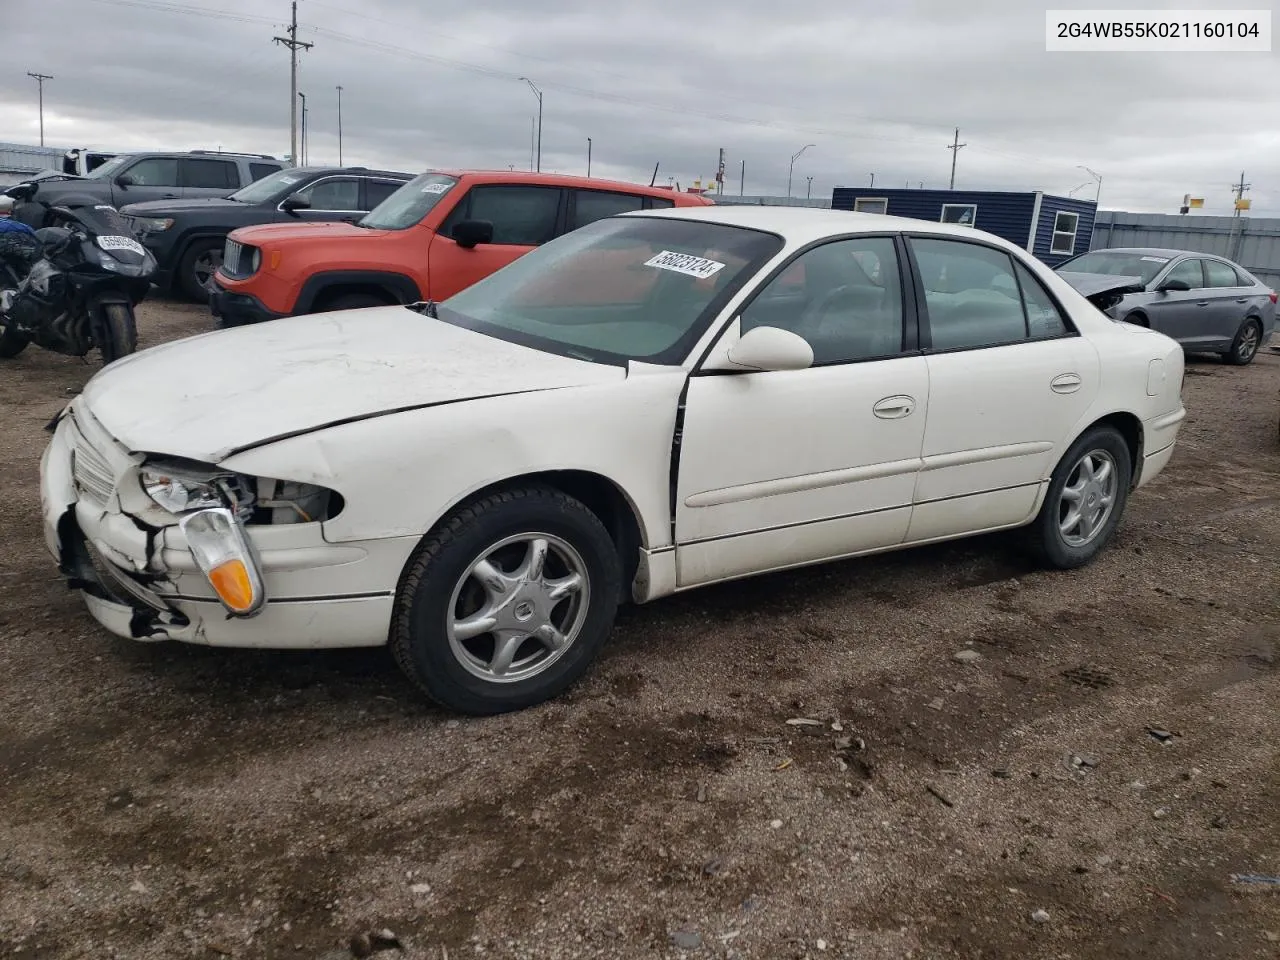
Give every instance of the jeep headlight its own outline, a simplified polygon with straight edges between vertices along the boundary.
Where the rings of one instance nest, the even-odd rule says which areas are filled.
[[[156,233],[163,232],[171,228],[174,222],[174,218],[163,218],[135,217],[133,220],[133,225],[136,231],[140,233]]]

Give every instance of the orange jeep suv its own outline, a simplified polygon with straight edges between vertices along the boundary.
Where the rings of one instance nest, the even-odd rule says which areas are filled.
[[[660,188],[589,178],[522,172],[429,171],[408,182],[357,222],[320,222],[256,225],[229,233],[210,305],[220,327],[234,326],[292,315],[425,300],[443,300],[501,268],[542,243],[594,221],[623,212],[664,207],[709,205],[709,198]]]

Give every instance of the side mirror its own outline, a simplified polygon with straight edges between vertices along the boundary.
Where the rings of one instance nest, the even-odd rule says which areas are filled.
[[[762,326],[749,330],[729,350],[727,356],[728,363],[735,368],[758,371],[777,371],[806,369],[813,364],[814,356],[810,344],[796,333],[776,327]]]
[[[291,212],[308,209],[312,207],[310,200],[296,193],[285,198],[280,205],[281,209],[286,212]]]
[[[117,176],[114,180],[115,184],[123,188],[127,188],[133,185],[135,181],[129,174],[125,173]]]
[[[1193,289],[1186,281],[1171,279],[1164,282],[1157,288],[1158,292],[1184,292]]]
[[[461,247],[470,249],[480,244],[492,243],[494,228],[492,222],[477,220],[463,220],[454,226],[452,232],[452,239]]]

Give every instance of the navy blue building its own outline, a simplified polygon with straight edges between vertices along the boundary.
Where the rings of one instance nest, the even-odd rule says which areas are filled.
[[[976,191],[837,187],[833,190],[832,208],[967,225],[997,235],[1025,249],[1050,266],[1055,266],[1071,256],[1088,251],[1096,213],[1096,202],[1032,192]]]

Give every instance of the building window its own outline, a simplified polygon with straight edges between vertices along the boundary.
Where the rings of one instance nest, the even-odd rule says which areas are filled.
[[[1078,214],[1060,211],[1055,216],[1050,252],[1054,254],[1070,254],[1074,253],[1079,218]]]
[[[976,216],[976,204],[943,204],[940,222],[971,227],[975,226]]]
[[[887,198],[858,198],[854,200],[854,212],[858,212],[883,215],[887,214]]]

